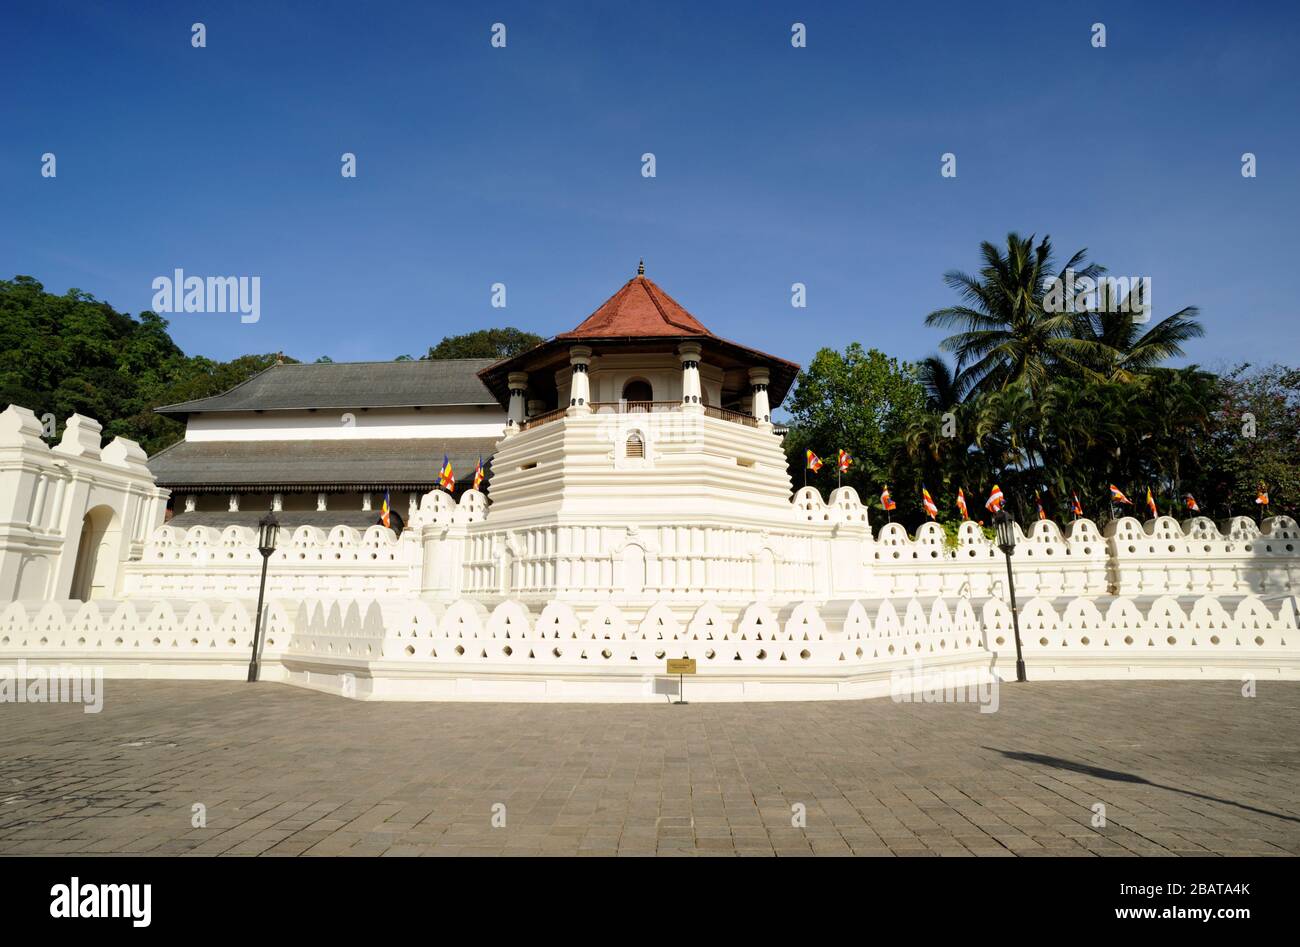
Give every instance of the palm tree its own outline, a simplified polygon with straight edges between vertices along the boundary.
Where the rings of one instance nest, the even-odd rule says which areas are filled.
[[[968,379],[968,388],[988,393],[1024,383],[1035,398],[1043,391],[1058,363],[1073,363],[1071,338],[1075,314],[1067,311],[1050,312],[1043,306],[1047,288],[1052,279],[1065,280],[1065,270],[1073,270],[1076,279],[1099,277],[1105,270],[1096,264],[1085,264],[1086,250],[1074,253],[1059,273],[1054,271],[1053,251],[1049,236],[1034,244],[1034,235],[1024,239],[1014,232],[1007,235],[1006,251],[987,241],[980,244],[984,265],[976,276],[953,270],[944,275],[944,282],[962,296],[962,304],[939,309],[926,316],[926,325],[958,330],[941,344],[942,349],[956,354],[958,373]]]
[[[1204,335],[1204,328],[1196,318],[1200,311],[1194,306],[1185,307],[1142,332],[1136,313],[1142,311],[1141,287],[1137,285],[1126,300],[1113,300],[1109,284],[1102,284],[1095,309],[1075,315],[1072,333],[1076,341],[1068,346],[1072,360],[1087,376],[1101,381],[1126,382],[1148,374],[1162,362],[1183,354],[1183,343]]]
[[[1167,483],[1175,501],[1181,500],[1184,463],[1196,464],[1195,444],[1208,431],[1214,396],[1213,378],[1195,366],[1176,370],[1164,369],[1157,370],[1142,382],[1145,392],[1144,403],[1148,406],[1147,423],[1153,436],[1150,461],[1157,474]]]
[[[941,356],[932,355],[923,359],[916,367],[917,378],[925,392],[928,408],[933,411],[943,412],[951,410],[961,403],[968,388],[968,376],[949,365]]]

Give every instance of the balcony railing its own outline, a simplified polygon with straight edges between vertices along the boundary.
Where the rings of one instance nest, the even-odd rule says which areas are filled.
[[[757,427],[757,419],[748,414],[714,406],[704,406],[705,415],[723,420],[741,424],[751,427]]]
[[[680,409],[682,403],[674,401],[620,401],[616,402],[590,402],[593,413],[602,414],[618,413],[622,414],[655,413],[671,412]]]
[[[565,408],[560,408],[535,416],[526,420],[520,428],[525,431],[560,419],[564,417],[567,409]]]
[[[681,410],[683,403],[675,401],[620,401],[618,402],[589,402],[590,408],[594,414],[636,414],[673,412]],[[704,405],[703,409],[706,416],[751,427],[757,427],[757,420],[749,414],[719,407]],[[522,430],[529,430],[562,418],[566,415],[567,407],[562,407],[527,419],[522,426]]]

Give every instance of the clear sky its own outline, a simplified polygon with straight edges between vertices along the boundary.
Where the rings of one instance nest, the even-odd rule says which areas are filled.
[[[717,334],[805,363],[817,348],[859,341],[909,359],[933,352],[942,334],[921,326],[925,313],[954,299],[940,280],[946,269],[976,269],[979,240],[1048,232],[1062,251],[1084,247],[1117,275],[1151,276],[1156,316],[1199,304],[1208,332],[1188,356],[1211,367],[1242,359],[1299,363],[1300,323],[1293,280],[1300,206],[1300,4],[1292,2],[880,3],[789,2],[483,3],[94,2],[4,3],[0,95],[0,274],[32,274],[55,293],[75,286],[134,314],[151,306],[153,279],[181,267],[191,276],[261,276],[261,321],[217,314],[174,314],[171,330],[185,351],[219,358],[278,349],[301,359],[361,360],[420,354],[446,334],[508,323],[546,335],[572,328],[635,272],[636,262]],[[807,284],[808,308],[791,308],[790,285]],[[507,309],[492,309],[490,286],[507,285]],[[358,177],[340,176],[342,153],[356,153]],[[942,153],[956,154],[957,178],[940,177]],[[1242,178],[1242,152],[1257,155],[1258,177]],[[807,49],[790,45],[793,22],[806,23]],[[192,23],[207,25],[207,48],[191,47]],[[41,177],[41,155],[56,154],[57,178]],[[506,48],[491,48],[491,25],[506,24]],[[643,153],[655,153],[657,177],[641,176]],[[1106,49],[1091,46],[1095,22],[1106,24]]]

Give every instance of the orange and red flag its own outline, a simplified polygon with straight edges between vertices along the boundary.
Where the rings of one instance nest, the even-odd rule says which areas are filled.
[[[1004,496],[999,486],[995,484],[985,505],[990,512],[996,513],[1001,509],[1004,504]]]

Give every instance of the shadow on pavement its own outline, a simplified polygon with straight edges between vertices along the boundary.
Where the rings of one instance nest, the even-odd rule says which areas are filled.
[[[1152,782],[1138,775],[1112,770],[1041,754],[1006,750],[985,746],[984,749],[997,752],[1009,759],[1065,770],[1104,780],[1144,785],[1230,806],[1287,821],[1300,823],[1300,818],[1189,790]]]

